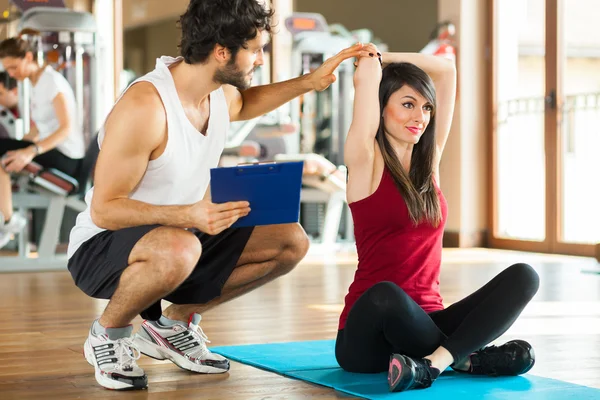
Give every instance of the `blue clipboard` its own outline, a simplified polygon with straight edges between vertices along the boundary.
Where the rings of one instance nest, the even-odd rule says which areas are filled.
[[[211,169],[211,197],[213,203],[223,203],[231,201],[249,201],[251,213],[235,222],[231,227],[243,227],[292,223],[299,221],[300,205],[300,196],[302,184],[303,161],[298,162],[285,162],[244,165]]]

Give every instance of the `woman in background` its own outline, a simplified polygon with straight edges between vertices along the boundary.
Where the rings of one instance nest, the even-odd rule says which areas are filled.
[[[28,78],[32,84],[31,107],[32,130],[20,140],[0,138],[0,249],[9,242],[11,234],[20,232],[26,224],[26,220],[21,216],[13,213],[11,182],[9,174],[21,171],[31,160],[47,168],[54,168],[71,176],[76,175],[85,152],[84,136],[77,122],[76,103],[73,91],[67,80],[50,66],[40,66],[34,59],[34,50],[26,40],[17,37],[6,39],[0,43],[0,59],[6,72],[14,79],[22,81]]]

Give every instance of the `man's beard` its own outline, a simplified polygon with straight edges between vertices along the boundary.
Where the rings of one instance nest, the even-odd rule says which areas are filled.
[[[220,84],[228,84],[236,87],[241,90],[245,90],[249,88],[251,84],[251,80],[249,78],[249,72],[245,73],[238,68],[234,60],[232,63],[231,61],[222,69],[218,69],[215,73],[214,77],[214,81]]]

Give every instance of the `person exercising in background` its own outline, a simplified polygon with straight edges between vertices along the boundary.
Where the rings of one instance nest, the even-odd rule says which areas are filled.
[[[18,214],[13,214],[12,195],[12,188],[9,174],[19,172],[33,160],[45,168],[54,168],[72,177],[78,170],[85,151],[83,131],[79,128],[75,96],[71,87],[65,77],[48,65],[40,66],[33,56],[38,52],[28,41],[20,37],[13,37],[0,42],[0,59],[7,74],[18,81],[29,79],[32,85],[31,100],[31,111],[32,129],[20,140],[9,138],[0,139],[0,249],[9,242],[11,234],[20,232],[26,224],[26,220]],[[12,89],[4,88],[9,90],[2,94],[3,100],[14,101]]]
[[[4,108],[8,113],[9,111],[15,119],[20,117],[17,81],[13,78],[5,71],[0,71],[0,107]]]
[[[442,58],[429,55],[402,53],[384,53],[382,71],[376,46],[367,45],[369,57],[360,57],[354,78],[355,94],[353,119],[345,144],[345,160],[348,170],[347,199],[353,217],[359,262],[354,280],[350,286],[340,318],[335,351],[339,366],[350,372],[373,373],[387,371],[390,392],[429,387],[449,365],[456,371],[477,375],[518,375],[529,371],[536,361],[531,344],[521,340],[510,341],[501,346],[484,347],[504,333],[514,322],[538,290],[540,278],[531,266],[521,263],[510,266],[475,293],[445,308],[440,294],[439,279],[442,251],[442,238],[448,211],[445,199],[440,189],[440,160],[450,131],[456,92],[456,75],[454,63]]]
[[[213,204],[205,194],[209,185],[210,169],[216,167],[224,147],[230,122],[260,117],[298,96],[312,90],[323,91],[335,80],[334,71],[343,60],[361,55],[362,45],[358,44],[340,52],[311,73],[288,81],[250,88],[254,70],[263,64],[263,48],[269,39],[272,12],[256,0],[192,0],[181,18],[181,57],[160,57],[153,71],[135,81],[115,104],[98,136],[100,150],[95,171],[94,187],[86,194],[87,209],[79,215],[70,236],[68,268],[77,286],[90,297],[111,299],[101,317],[93,322],[84,345],[85,358],[94,367],[97,383],[111,389],[138,389],[147,387],[147,374],[135,363],[141,352],[156,359],[169,359],[183,369],[201,373],[223,373],[229,369],[229,360],[207,350],[207,339],[199,325],[202,312],[259,287],[292,270],[306,254],[309,244],[306,234],[298,224],[231,229],[235,221],[251,212],[252,205],[245,202]],[[138,333],[133,338],[131,322],[140,312],[144,320]],[[162,298],[173,304],[163,311],[161,305]]]
[[[0,139],[15,138],[16,121],[19,117],[18,90],[17,83],[15,79],[9,76],[7,72],[1,70],[0,75]]]

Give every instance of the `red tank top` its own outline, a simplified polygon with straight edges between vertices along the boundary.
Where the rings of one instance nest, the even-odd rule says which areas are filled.
[[[385,167],[382,178],[376,191],[367,198],[354,202],[349,205],[353,217],[355,237],[358,256],[358,267],[353,281],[345,298],[345,306],[339,320],[339,329],[343,329],[349,312],[354,303],[368,288],[381,281],[391,281],[399,286],[420,306],[428,313],[443,309],[442,298],[439,291],[439,277],[441,261],[443,230],[447,217],[447,203],[440,189],[436,186],[442,213],[442,221],[437,228],[426,222],[414,225],[410,218],[407,207],[389,171]]]

